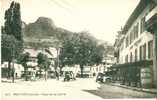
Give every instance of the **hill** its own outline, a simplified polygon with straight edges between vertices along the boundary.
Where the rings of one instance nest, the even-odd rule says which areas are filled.
[[[72,36],[73,33],[74,35],[74,33],[62,28],[56,27],[53,21],[49,18],[44,17],[40,17],[33,23],[31,23],[27,25],[24,22],[23,25],[23,33],[25,46],[35,46],[35,45],[40,47],[42,45],[40,44],[45,44],[53,46],[54,44],[54,46],[59,44],[68,38]],[[37,45],[38,44],[40,45]]]
[[[63,42],[67,40],[75,37],[76,33],[72,32],[62,28],[56,27],[53,21],[49,18],[44,17],[40,17],[33,23],[31,23],[27,25],[23,22],[23,29],[24,35],[23,33],[24,39],[24,45],[27,47],[36,47],[34,48],[46,47],[50,46],[57,47],[61,45],[62,45]],[[108,54],[113,54],[113,50],[114,50],[112,46],[106,42],[102,41],[98,41],[97,39],[95,40],[99,43],[97,44],[103,44],[105,48],[105,53]],[[91,38],[95,39],[96,38],[91,35]]]

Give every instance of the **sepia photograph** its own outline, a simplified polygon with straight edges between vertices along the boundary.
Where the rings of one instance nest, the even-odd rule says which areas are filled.
[[[55,99],[98,100],[108,99],[110,100],[131,99],[136,100],[140,99],[157,100],[157,0],[0,0],[0,33],[1,37],[0,60],[1,100],[51,100]]]

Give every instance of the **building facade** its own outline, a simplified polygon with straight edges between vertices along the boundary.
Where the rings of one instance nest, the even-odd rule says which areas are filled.
[[[48,71],[48,72],[53,71],[54,71],[55,65],[56,67],[55,62],[57,58],[57,52],[55,48],[50,47],[48,48],[37,49],[33,48],[26,48],[24,49],[24,53],[26,53],[26,52],[30,54],[29,59],[28,63],[27,61],[28,71],[28,75],[33,76],[41,74],[40,78],[41,77],[44,77],[45,73],[44,69],[40,69],[38,65],[38,61],[37,57],[39,53],[43,53],[43,54],[47,55],[48,59],[49,58],[51,62],[50,67]]]
[[[138,78],[137,78],[140,82],[141,86],[145,87],[149,87],[153,84],[157,84],[155,81],[154,77],[156,77],[157,69],[156,71],[156,65],[152,64],[154,63],[154,56],[157,54],[154,54],[154,36],[151,31],[148,30],[151,28],[152,28],[152,22],[147,23],[149,22],[148,21],[157,14],[157,7],[156,3],[152,0],[141,0],[129,18],[126,23],[122,30],[119,32],[119,36],[116,41],[114,45],[115,49],[115,56],[117,59],[117,63],[127,67],[134,72],[138,70],[135,77],[138,76],[140,77]],[[129,74],[130,77],[123,77],[123,79],[127,78],[126,80],[130,80],[129,78],[134,75]],[[146,64],[142,63],[142,61],[145,62],[149,62]],[[123,65],[126,64],[125,66]],[[134,71],[133,69],[134,66]]]
[[[103,60],[103,65],[104,67],[103,72],[105,72],[109,71],[111,66],[116,63],[114,55],[106,55]]]
[[[21,78],[22,75],[22,73],[24,70],[23,66],[21,64],[17,64],[17,63],[11,63],[11,70],[13,70],[12,68],[13,68],[13,66],[14,66],[14,77],[17,79],[19,78]],[[4,62],[1,64],[1,78],[7,78],[8,77],[8,62]],[[14,64],[14,65],[13,64]]]

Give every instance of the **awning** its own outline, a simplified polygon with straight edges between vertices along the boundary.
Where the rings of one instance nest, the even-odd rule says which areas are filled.
[[[62,71],[74,71],[74,68],[72,67],[64,67],[63,66]]]
[[[35,62],[27,62],[27,66],[31,66],[31,67],[39,65]]]
[[[111,69],[117,68],[121,68],[134,67],[147,67],[148,65],[152,65],[153,63],[153,61],[151,60],[143,60],[141,61],[133,62],[121,64],[115,64],[111,66]]]

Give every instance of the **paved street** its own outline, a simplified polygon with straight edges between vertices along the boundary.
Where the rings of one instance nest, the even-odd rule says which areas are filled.
[[[94,99],[113,98],[120,98],[145,97],[154,97],[155,95],[147,93],[139,92],[134,91],[118,87],[114,86],[106,85],[104,84],[102,87],[106,89],[101,90],[99,84],[95,82],[94,78],[90,78],[88,79],[77,79],[76,81],[64,82],[62,80],[58,81],[54,79],[50,80],[47,80],[47,82],[43,81],[27,82],[19,81],[21,82],[11,83],[2,83],[2,100],[36,100],[34,99],[43,100],[62,99],[74,99],[72,98],[78,99],[82,99],[80,98],[87,99]]]
[[[98,94],[102,96],[100,97],[107,98],[153,98],[157,97],[157,94],[153,94],[144,92],[140,92],[133,90],[120,87],[108,85],[109,84],[103,84],[100,89],[99,91],[102,91],[97,93]]]

